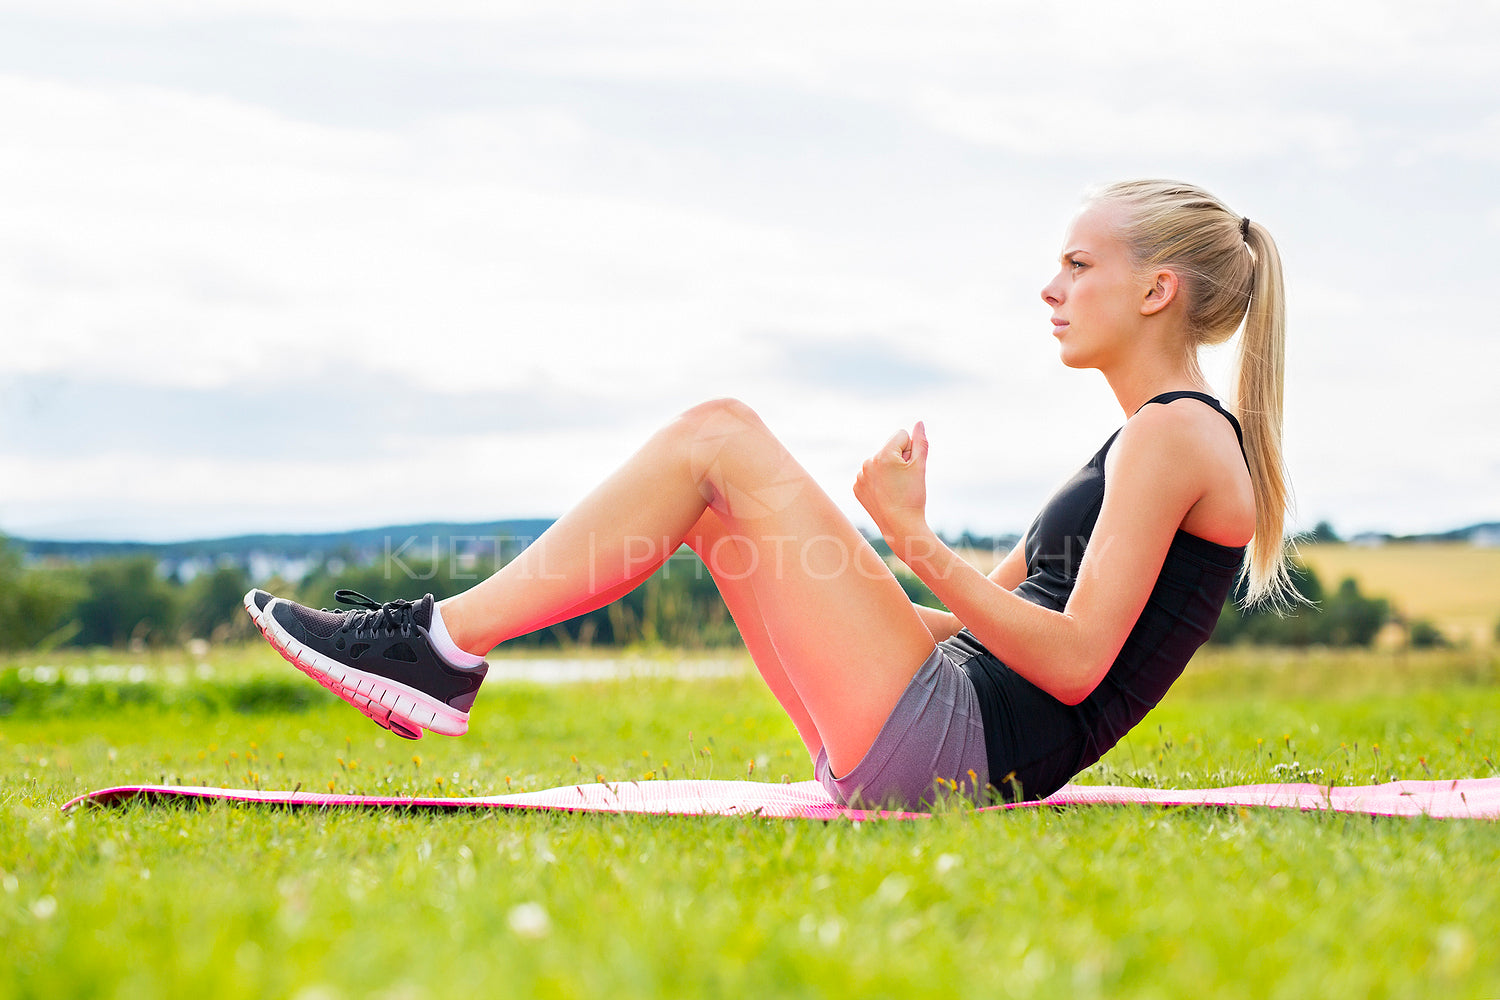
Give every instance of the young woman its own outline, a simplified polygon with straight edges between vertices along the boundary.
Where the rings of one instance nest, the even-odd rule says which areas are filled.
[[[749,407],[732,399],[707,402],[680,415],[513,561],[467,592],[446,601],[376,603],[346,591],[338,596],[358,610],[321,612],[252,590],[245,604],[268,639],[288,659],[382,725],[413,740],[426,730],[461,736],[493,646],[613,602],[639,584],[684,543],[707,564],[763,678],[795,724],[823,785],[840,801],[919,806],[944,789],[1043,798],[1102,755],[1155,705],[1210,633],[1237,575],[1244,573],[1249,601],[1276,600],[1287,592],[1282,536],[1287,489],[1281,456],[1283,297],[1278,252],[1268,232],[1196,187],[1144,180],[1107,186],[1088,200],[1066,234],[1059,271],[1043,290],[1064,365],[1101,371],[1128,419],[1044,507],[1023,541],[986,577],[941,543],[925,519],[927,439],[922,424],[898,433],[862,466],[853,491],[893,550],[951,611],[914,607],[880,557]],[[1229,339],[1243,323],[1235,417],[1215,400],[1197,364],[1197,348]]]

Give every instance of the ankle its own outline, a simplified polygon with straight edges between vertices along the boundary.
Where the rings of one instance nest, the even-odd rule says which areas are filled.
[[[436,653],[457,667],[477,667],[484,662],[484,655],[469,651],[468,646],[462,646],[453,636],[452,627],[462,621],[462,616],[451,607],[444,612],[444,608],[435,603],[432,609],[432,621],[428,628],[428,639]],[[450,625],[450,617],[454,621]]]
[[[434,605],[433,629],[464,654],[482,659],[489,651],[488,647],[481,649],[482,643],[471,636],[465,627],[465,618],[460,604],[453,597]]]

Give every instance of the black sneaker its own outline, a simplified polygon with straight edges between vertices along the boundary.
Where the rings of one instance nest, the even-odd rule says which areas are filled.
[[[356,591],[338,590],[335,599],[358,609],[346,611],[314,610],[255,589],[246,594],[244,605],[267,640],[287,660],[380,725],[408,739],[420,739],[423,729],[455,737],[468,732],[468,714],[489,664],[467,667],[451,664],[432,648],[426,632],[432,620],[434,598],[430,593],[418,602],[400,600],[379,604]]]

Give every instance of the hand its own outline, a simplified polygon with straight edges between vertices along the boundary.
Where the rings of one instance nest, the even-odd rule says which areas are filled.
[[[925,529],[925,470],[929,447],[923,423],[918,421],[909,435],[904,429],[897,432],[875,456],[864,462],[854,485],[854,495],[874,520],[883,537],[899,556],[905,547],[901,541]]]

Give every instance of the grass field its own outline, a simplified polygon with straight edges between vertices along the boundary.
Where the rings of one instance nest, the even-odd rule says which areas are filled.
[[[413,997],[476,995],[564,997],[704,996],[1479,997],[1500,995],[1499,824],[1203,809],[1097,808],[978,815],[958,807],[923,823],[859,823],[613,816],[300,812],[214,806],[95,809],[64,817],[56,805],[85,788],[151,781],[439,794],[487,794],[592,779],[701,776],[804,779],[810,770],[791,727],[754,677],[486,687],[468,738],[407,743],[385,734],[287,669],[267,649],[217,653],[204,668],[166,655],[127,666],[105,655],[0,664],[0,879],[1,997]],[[1198,785],[1300,778],[1348,784],[1399,777],[1495,775],[1500,755],[1500,668],[1487,652],[1464,651],[1417,656],[1224,654],[1199,661],[1165,704],[1082,781]]]

